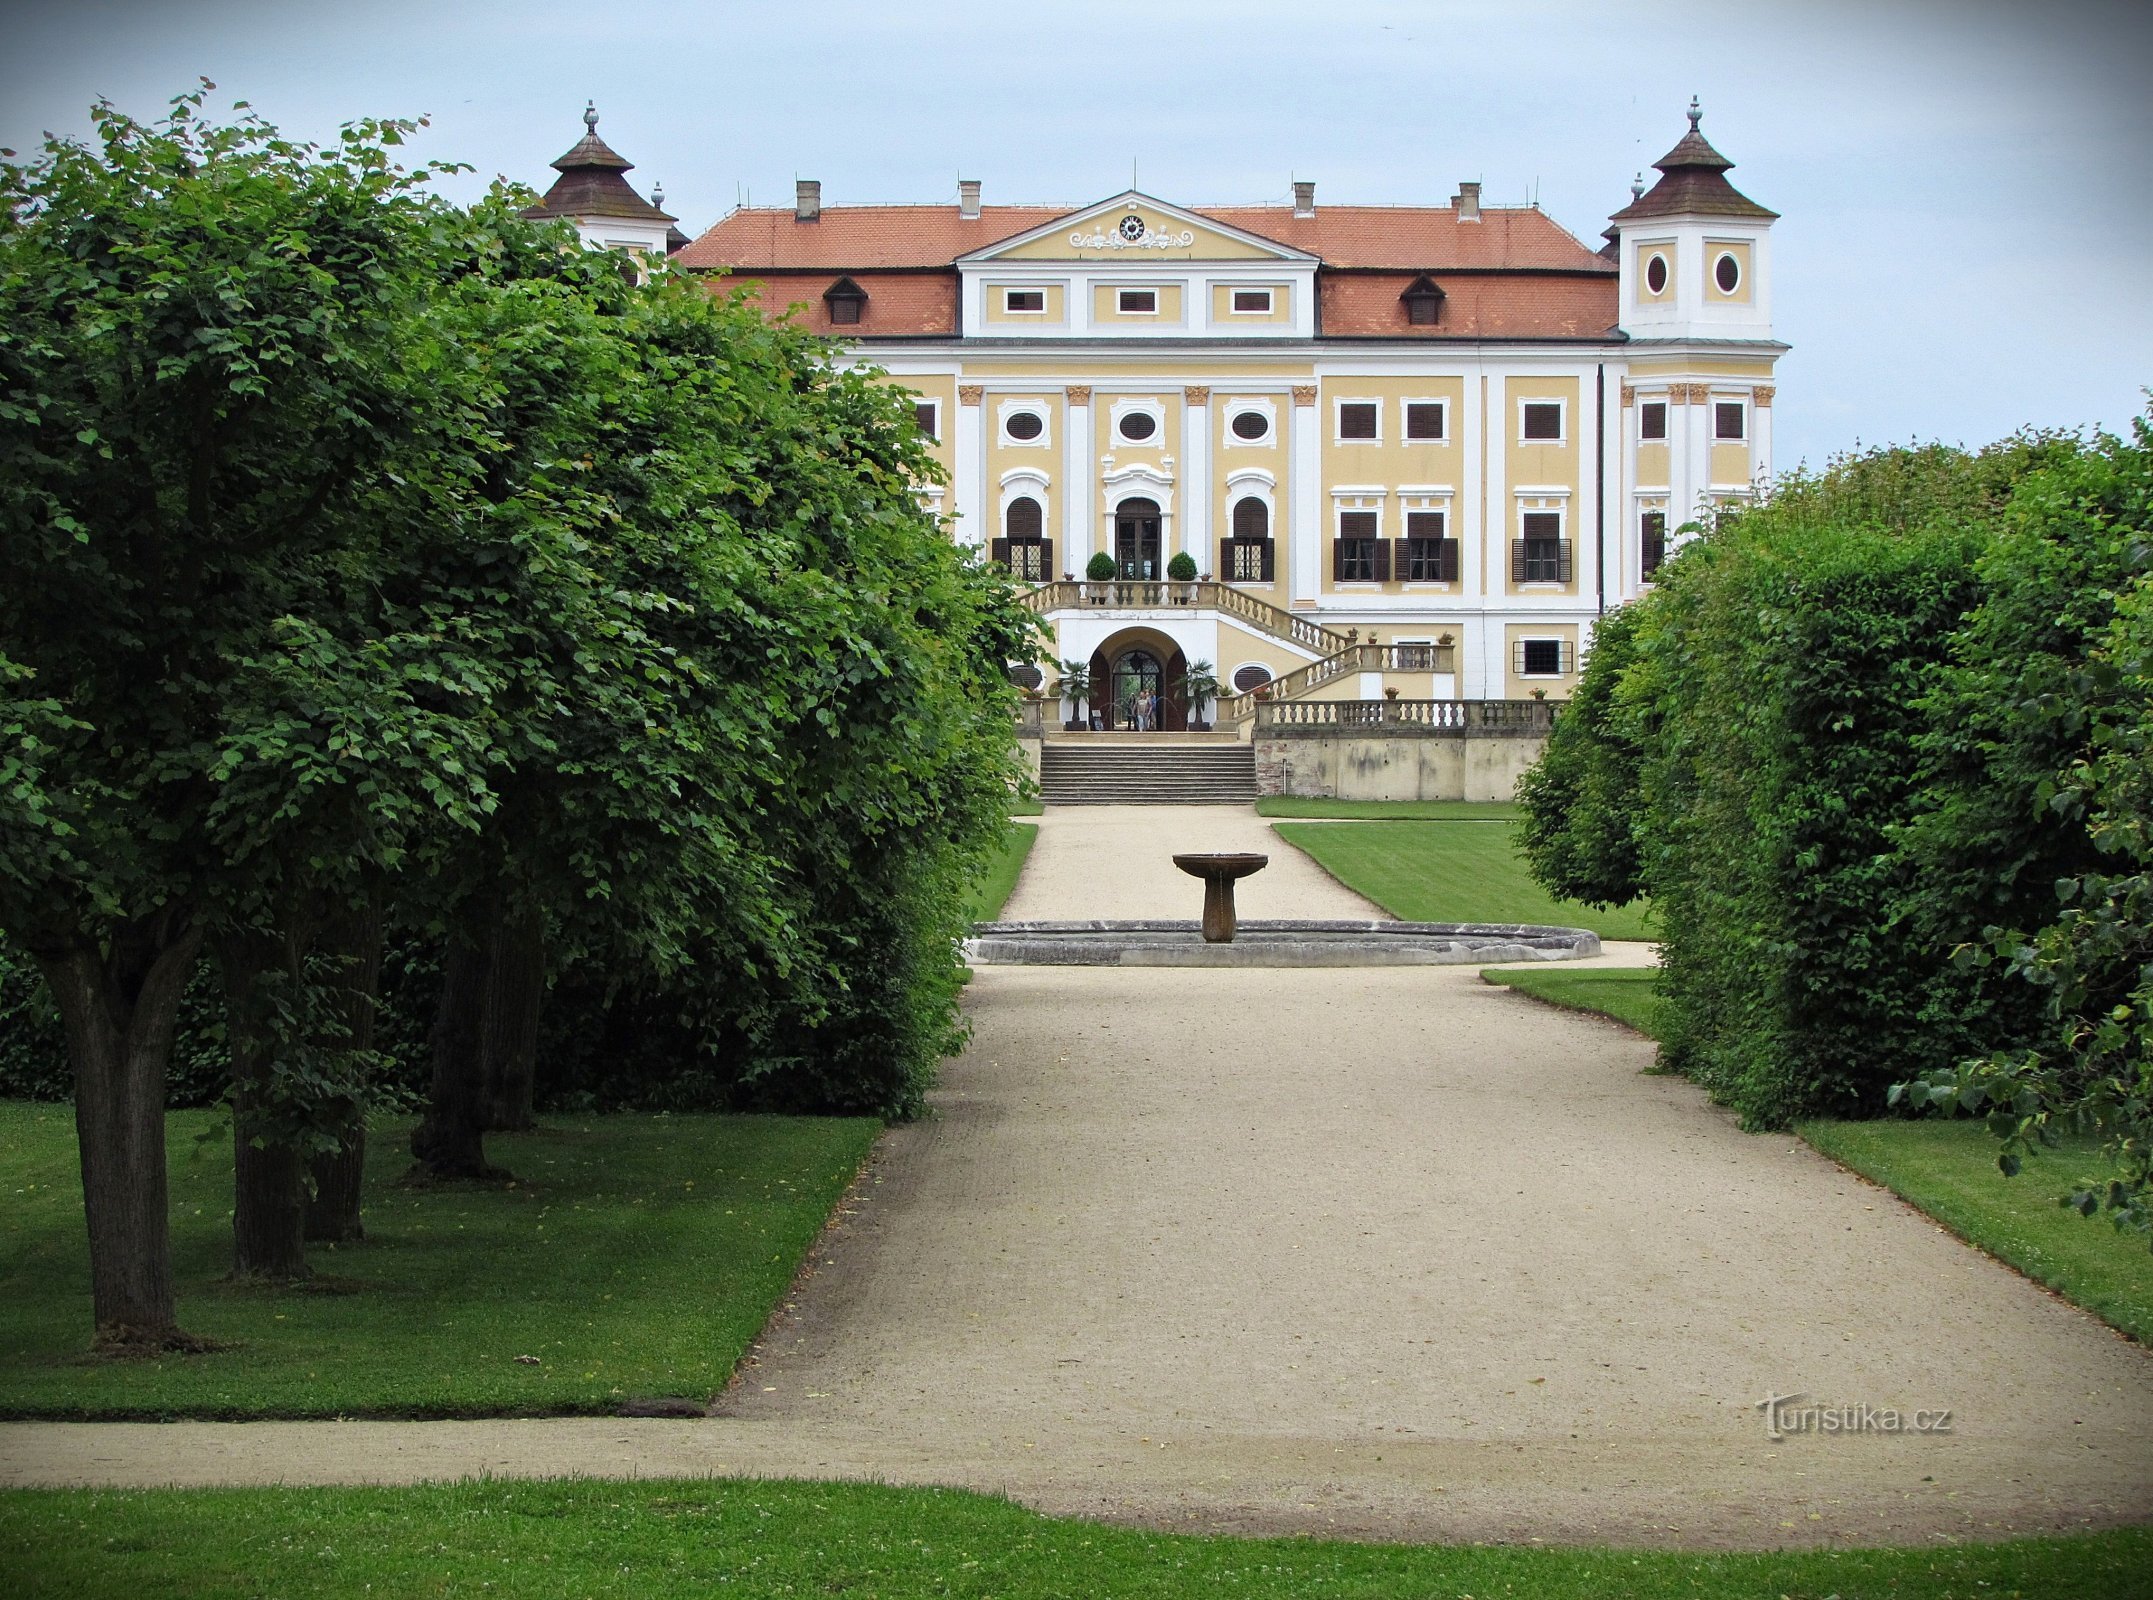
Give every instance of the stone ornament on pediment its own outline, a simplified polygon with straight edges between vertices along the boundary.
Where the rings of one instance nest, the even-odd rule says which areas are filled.
[[[1089,405],[1092,400],[1093,388],[1089,385],[1070,385],[1065,387],[1065,397],[1070,405]]]
[[[1211,398],[1211,389],[1207,386],[1193,385],[1184,387],[1185,403],[1192,406],[1207,405]]]
[[[958,389],[958,397],[961,405],[978,406],[983,402],[984,385],[960,385]]]
[[[1318,393],[1318,385],[1293,385],[1291,391],[1294,404],[1298,406],[1313,406],[1317,403]]]

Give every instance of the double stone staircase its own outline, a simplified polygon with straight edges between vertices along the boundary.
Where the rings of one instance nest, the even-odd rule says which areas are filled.
[[[1257,798],[1254,746],[1226,736],[1118,733],[1080,733],[1048,738],[1041,747],[1042,798],[1047,805],[1122,804],[1248,804]]]

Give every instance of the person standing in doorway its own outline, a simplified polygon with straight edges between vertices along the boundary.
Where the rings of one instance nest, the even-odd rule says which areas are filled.
[[[1155,697],[1147,686],[1139,691],[1135,704],[1137,731],[1142,732],[1152,731],[1155,706]]]

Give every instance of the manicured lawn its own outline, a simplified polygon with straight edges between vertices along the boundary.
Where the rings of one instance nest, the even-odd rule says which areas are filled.
[[[974,891],[971,906],[971,921],[990,922],[997,919],[1011,894],[1039,831],[1037,824],[1012,822],[1001,852],[988,867]]]
[[[1044,814],[1044,805],[1037,798],[1033,799],[1012,801],[1008,809],[1010,816],[1040,816]]]
[[[15,1575],[14,1591],[50,1600],[238,1600],[242,1598],[500,1594],[523,1600],[808,1595],[1080,1600],[1109,1596],[1370,1600],[1507,1596],[1540,1600],[1657,1600],[1661,1597],[1941,1600],[2020,1596],[2051,1600],[2139,1600],[2153,1590],[2153,1529],[1961,1546],[1762,1554],[1702,1554],[1477,1546],[1395,1546],[1163,1534],[1039,1516],[1005,1501],[959,1491],[808,1482],[488,1482],[399,1489],[0,1493],[0,1568]]]
[[[1351,888],[1404,920],[1514,922],[1583,927],[1606,939],[1643,940],[1653,937],[1640,906],[1601,911],[1552,899],[1532,880],[1515,848],[1507,821],[1399,821],[1355,826],[1342,823],[1281,823],[1273,830]]]
[[[1998,1142],[1976,1121],[1928,1120],[1816,1121],[1798,1124],[1798,1131],[1820,1151],[1897,1194],[1969,1241],[2143,1343],[2153,1344],[2153,1255],[2144,1236],[2117,1232],[2104,1218],[2086,1219],[2057,1205],[2058,1197],[2101,1169],[2089,1141],[2042,1153],[2026,1162],[2017,1177],[2005,1177],[1996,1165]]]
[[[1659,1002],[1656,992],[1657,969],[1589,969],[1534,968],[1485,969],[1481,975],[1485,981],[1513,988],[1560,1007],[1604,1015],[1648,1036],[1656,1036],[1653,1021]]]
[[[513,1188],[402,1189],[408,1126],[382,1127],[371,1142],[366,1242],[311,1252],[321,1284],[301,1290],[229,1287],[230,1135],[197,1145],[211,1113],[175,1111],[169,1119],[173,1235],[182,1325],[233,1347],[203,1356],[120,1362],[89,1359],[88,1271],[72,1114],[64,1105],[0,1104],[0,1417],[445,1416],[613,1411],[624,1397],[713,1395],[786,1287],[880,1128],[872,1119],[630,1115],[554,1119],[539,1133],[489,1137],[489,1154],[521,1179]]]
[[[1267,795],[1256,802],[1259,815],[1280,818],[1369,820],[1516,820],[1521,808],[1513,802],[1427,801],[1394,802],[1299,798]]]

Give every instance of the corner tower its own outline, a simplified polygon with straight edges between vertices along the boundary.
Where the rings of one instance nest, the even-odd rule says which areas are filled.
[[[1771,339],[1769,231],[1778,214],[1740,194],[1724,176],[1734,165],[1701,136],[1701,111],[1694,97],[1688,112],[1690,128],[1677,145],[1654,165],[1662,177],[1611,218],[1620,265],[1621,328],[1633,338]]]
[[[561,218],[572,222],[587,245],[660,260],[688,241],[672,226],[677,219],[660,209],[664,191],[656,189],[648,202],[634,192],[623,175],[634,167],[610,148],[597,132],[598,115],[592,102],[583,114],[586,134],[552,166],[560,175],[540,202],[523,213],[531,219]]]

